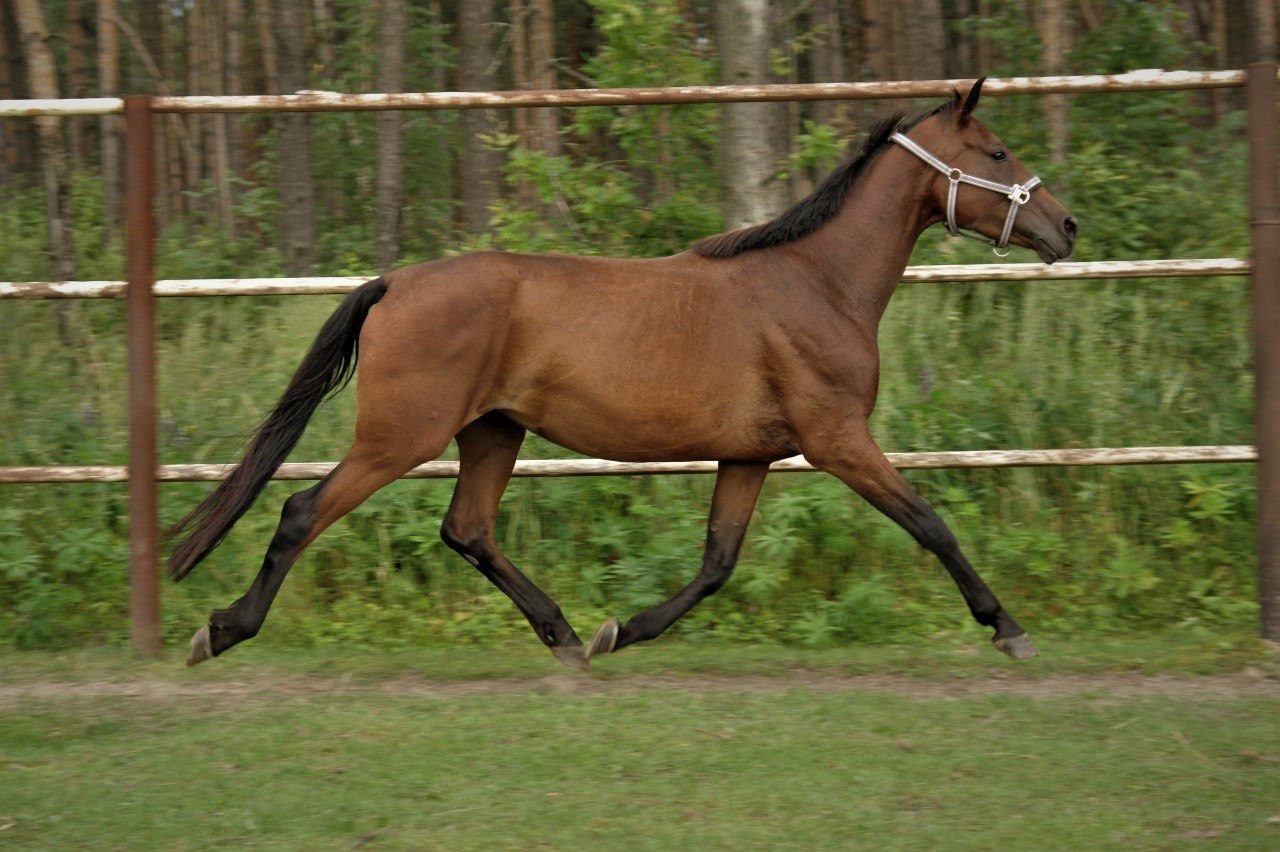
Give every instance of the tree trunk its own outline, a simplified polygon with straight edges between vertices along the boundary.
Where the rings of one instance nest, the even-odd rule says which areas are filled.
[[[448,63],[445,47],[443,13],[440,0],[431,0],[429,7],[432,28],[430,37],[431,55],[430,87],[432,91],[443,91],[446,87],[446,71]]]
[[[206,153],[206,137],[205,128],[207,116],[199,113],[185,114],[185,131],[188,142],[184,150],[184,165],[183,188],[186,200],[186,210],[191,221],[207,220],[207,201],[199,191],[203,178]],[[205,48],[204,17],[200,14],[201,3],[209,0],[192,0],[183,17],[185,24],[185,38],[184,42],[186,90],[187,95],[202,94],[203,68]]]
[[[464,150],[461,186],[466,229],[471,235],[489,231],[490,209],[495,201],[501,163],[498,153],[490,148],[483,138],[497,133],[497,122],[492,110],[464,110],[463,114]],[[482,91],[495,89],[497,85],[495,69],[496,64],[492,38],[494,17],[492,0],[471,0],[460,7],[458,24],[460,44],[458,74],[458,88],[463,91]]]
[[[533,11],[530,30],[530,81],[533,89],[550,90],[558,88],[554,61],[556,57],[554,19],[552,0],[532,0]],[[539,149],[550,156],[559,156],[562,150],[559,132],[559,111],[553,108],[538,108],[533,111],[533,123]]]
[[[520,91],[530,89],[528,49],[528,28],[530,9],[523,0],[509,0],[509,9],[511,33],[511,53],[512,89]],[[532,128],[534,110],[523,108],[512,111],[515,135],[519,146],[530,151],[537,147]],[[534,190],[527,181],[520,181],[516,187],[516,195],[522,205],[527,206],[534,204]]]
[[[403,113],[399,111],[384,111],[377,114],[378,152],[376,187],[377,200],[376,265],[380,271],[392,266],[400,256],[402,233],[402,212],[404,195],[403,152]],[[382,0],[379,24],[379,66],[376,85],[379,92],[388,93],[402,92],[404,83],[404,62],[406,15],[405,0]]]
[[[315,226],[314,221],[315,189],[313,181],[311,123],[309,114],[292,112],[281,116],[278,145],[278,186],[281,209],[280,234],[281,248],[286,276],[302,276],[312,271],[315,259]],[[279,0],[275,4],[280,89],[284,93],[291,93],[308,88],[308,64],[305,13],[305,0]]]
[[[1254,35],[1252,54],[1249,58],[1249,62],[1275,62],[1280,56],[1277,51],[1277,10],[1275,0],[1250,0],[1250,21]]]
[[[136,32],[125,31],[126,40],[132,44],[147,72],[140,82],[134,85],[135,90],[151,94],[167,95],[172,93],[168,72],[164,33],[167,15],[162,11],[162,0],[142,0],[136,3],[138,27]],[[181,121],[175,114],[156,118],[156,144],[154,150],[155,178],[157,190],[155,201],[156,222],[159,229],[164,230],[172,220],[175,212],[171,204],[172,199],[168,186],[170,147],[173,143],[174,127]]]
[[[274,18],[269,0],[252,0],[251,7],[252,24],[245,30],[252,33],[256,46],[252,53],[255,58],[258,81],[254,83],[254,90],[274,95],[280,93],[278,55],[274,30]],[[262,136],[280,125],[278,113],[242,118],[251,140],[246,149],[245,170],[250,173],[263,156]]]
[[[229,95],[245,94],[247,90],[244,79],[245,74],[244,61],[245,50],[244,11],[242,0],[223,0],[223,11],[225,34],[224,92]],[[250,160],[253,139],[248,130],[248,123],[233,113],[228,117],[230,144],[230,174],[237,178],[244,178],[246,164]]]
[[[2,118],[0,122],[0,185],[27,178],[31,174],[32,146],[31,142],[32,124],[24,118]],[[22,73],[20,65],[22,56],[21,39],[14,16],[9,13],[9,8],[5,0],[0,0],[0,99],[10,100],[19,98]]]
[[[257,20],[259,48],[266,93],[272,95],[280,94],[280,72],[271,0],[253,0]]]
[[[120,116],[102,116],[100,121],[104,216],[108,233],[118,234],[121,219],[122,145],[122,125]],[[98,42],[99,96],[119,96],[119,79],[118,10],[116,0],[98,0]]]
[[[786,157],[794,149],[794,141],[802,130],[802,104],[794,100],[781,103],[780,119],[773,126],[770,144],[775,154],[775,168],[782,168]],[[771,0],[768,11],[769,15],[767,45],[796,45],[799,12],[785,4]],[[785,171],[785,179],[786,206],[807,196],[813,189],[812,178],[805,170],[787,167]],[[784,52],[781,68],[769,67],[769,75],[765,82],[792,85],[800,83],[800,56],[788,55]]]
[[[843,31],[838,0],[817,0],[811,13],[813,27],[818,31],[813,50],[813,82],[844,82],[848,79],[845,64]],[[843,101],[819,101],[813,103],[813,115],[816,123],[836,126],[841,131],[848,131],[848,107]]]
[[[328,0],[313,0],[313,13],[316,69],[314,77],[318,80],[329,80],[335,74],[337,62],[333,16]],[[380,33],[382,25],[380,21]]]
[[[206,122],[208,159],[206,173],[215,192],[215,209],[219,226],[228,233],[234,229],[234,202],[231,181],[231,161],[230,116],[225,113],[211,114]],[[195,7],[202,10],[205,37],[201,94],[221,95],[226,93],[226,39],[227,29],[223,14],[225,0],[207,0]]]
[[[1213,48],[1213,67],[1217,69],[1225,69],[1229,67],[1228,44],[1228,34],[1226,0],[1207,0],[1210,41]],[[1214,123],[1218,123],[1229,109],[1230,93],[1221,89],[1214,89],[1212,104]]]
[[[975,41],[976,36],[969,26],[952,32],[952,41],[949,47],[946,73],[949,78],[980,77],[983,71],[978,70]],[[954,14],[957,21],[968,22],[973,17],[975,9],[974,0],[954,0]]]
[[[75,279],[75,253],[67,156],[61,117],[44,115],[33,118],[37,128],[42,184],[44,190],[47,221],[47,239],[53,279],[62,281]],[[13,7],[26,58],[28,88],[30,97],[40,99],[56,99],[60,97],[56,66],[48,32],[39,0],[14,0]]]
[[[887,79],[900,80],[916,76],[908,66],[908,52],[909,48],[906,31],[905,11],[900,0],[881,0],[881,17],[887,28],[886,38],[887,50]]]
[[[166,136],[167,179],[165,183],[169,197],[168,206],[175,218],[186,209],[186,199],[183,193],[183,172],[184,152],[191,142],[186,133],[186,126],[181,115],[173,114],[168,117],[167,125],[169,131]],[[173,15],[163,14],[160,18],[160,55],[164,57],[162,66],[169,91],[176,94],[180,89],[181,78],[175,45],[174,20]]]
[[[1066,74],[1067,61],[1071,48],[1071,31],[1067,0],[1038,0],[1035,18],[1042,45],[1042,73],[1051,77]],[[1069,95],[1047,95],[1043,96],[1046,124],[1049,135],[1050,158],[1053,163],[1063,168],[1058,179],[1061,183],[1065,178],[1069,152]]]
[[[984,31],[980,31],[977,38],[977,57],[980,76],[989,73],[996,60],[996,52],[991,39]],[[978,0],[978,14],[981,19],[989,19],[992,15],[991,0]]]
[[[861,0],[863,61],[865,69],[872,80],[885,81],[894,79],[892,32],[892,8],[883,0]],[[862,108],[878,119],[895,112],[895,104],[886,100],[877,100]]]
[[[906,61],[901,69],[904,79],[946,79],[946,19],[941,0],[905,0],[896,5],[900,11],[896,19],[897,27],[899,51],[905,50]]]
[[[511,67],[513,90],[521,91],[529,89],[527,45],[527,36],[528,10],[523,0],[509,0]],[[516,136],[523,143],[528,141],[530,117],[528,109],[515,109],[513,118]]]
[[[724,104],[720,113],[720,166],[725,192],[722,208],[727,228],[733,229],[764,222],[780,214],[787,204],[787,186],[775,178],[779,154],[770,142],[776,135],[774,130],[786,117],[777,104]],[[720,63],[719,80],[724,85],[762,84],[768,82],[769,0],[722,0],[715,5],[715,25]]]
[[[67,96],[73,98],[82,98],[90,96],[91,85],[89,67],[87,61],[89,35],[80,0],[67,0],[64,7],[65,29]],[[75,165],[81,169],[87,168],[91,159],[91,148],[90,119],[86,117],[73,117],[69,122],[72,155]]]

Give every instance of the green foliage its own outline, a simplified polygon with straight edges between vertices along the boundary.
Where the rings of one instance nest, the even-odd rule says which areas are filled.
[[[874,430],[886,451],[1249,443],[1253,400],[1247,286],[1239,279],[907,286],[891,303],[879,335],[884,365]],[[1248,466],[914,472],[909,478],[951,524],[974,564],[1028,628],[1097,633],[1163,625],[1194,632],[1251,624],[1256,615],[1253,482]],[[412,112],[406,120],[406,253],[413,260],[476,247],[643,256],[671,253],[720,228],[715,106],[566,109],[565,155],[551,158],[496,135],[511,193],[493,210],[493,234],[461,245],[452,232],[456,115]],[[985,98],[982,116],[1070,207],[1082,225],[1079,259],[1246,255],[1243,116],[1231,113],[1211,128],[1195,96],[1184,93],[1072,95],[1070,155],[1062,166],[1049,165],[1039,99]],[[672,629],[691,643],[713,637],[822,646],[974,631],[951,582],[936,560],[833,480],[794,474],[768,483],[730,585]],[[274,643],[412,645],[435,638],[486,642],[527,630],[505,598],[438,541],[450,483],[393,484],[332,530],[293,572],[267,626]],[[677,590],[697,572],[711,480],[697,477],[513,481],[503,503],[498,541],[518,565],[556,597],[584,633],[608,616],[626,617]],[[158,306],[162,461],[222,462],[236,457],[241,436],[270,406],[336,298],[169,299]],[[122,314],[120,303],[0,303],[0,437],[4,464],[122,463],[127,441]],[[124,487],[119,485],[0,487],[0,641],[26,648],[123,641],[127,552]],[[602,87],[708,83],[714,79],[714,59],[680,13],[680,4],[594,0],[597,44],[581,72]],[[367,114],[317,115],[314,126],[323,272],[365,274],[373,256],[374,118]],[[161,278],[279,276],[272,143],[267,136],[254,185],[238,187],[235,232],[193,219],[172,223],[157,246]],[[175,641],[248,586],[291,486],[277,483],[198,572],[165,595],[165,629]],[[1075,46],[1072,71],[1101,73],[1184,62],[1173,3],[1114,2],[1105,24]],[[0,262],[9,280],[47,279],[42,198],[18,189],[0,201]],[[80,278],[121,277],[123,253],[93,176],[78,175],[74,211]],[[996,5],[982,28],[999,43],[1003,75],[1033,72],[1040,53],[1034,30]],[[294,458],[335,459],[345,451],[353,424],[351,393],[318,415]],[[785,170],[829,165],[846,144],[828,127],[806,122]],[[367,51],[342,50],[324,85],[357,92],[371,87],[374,61]],[[921,240],[914,263],[985,262],[990,254],[934,231]],[[413,81],[427,80],[437,22],[416,6],[409,38]],[[339,2],[332,24],[355,43],[367,43],[375,24],[366,3]],[[207,484],[162,487],[162,520],[173,522],[209,490]],[[548,458],[561,451],[531,438],[523,455]]]
[[[537,204],[524,206],[518,196],[499,203],[493,217],[496,246],[517,251],[569,250],[576,253],[651,256],[677,252],[696,239],[719,230],[721,222],[716,207],[718,176],[708,166],[717,145],[715,107],[706,105],[581,108],[567,115],[566,137],[587,140],[603,138],[622,156],[618,159],[583,158],[575,151],[557,158],[519,148],[514,137],[496,138],[494,145],[507,152],[506,179],[511,187],[528,186]],[[609,88],[707,84],[714,81],[714,66],[691,36],[678,3],[673,0],[642,4],[621,0],[592,0],[597,28],[604,43],[585,63],[584,74],[598,87]]]
[[[103,525],[44,527],[40,514],[22,511],[15,506],[0,507],[0,583],[12,605],[0,611],[0,623],[14,648],[58,648],[79,644],[88,639],[102,640],[105,625],[125,617],[122,598],[126,588],[121,564],[111,558],[123,542],[113,522]],[[89,507],[88,502],[73,495],[61,507],[72,517]],[[111,595],[102,595],[103,590],[117,590]]]

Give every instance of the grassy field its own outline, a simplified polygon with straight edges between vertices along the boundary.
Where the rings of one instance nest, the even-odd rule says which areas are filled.
[[[0,653],[0,846],[200,849],[237,845],[295,848],[600,849],[747,848],[1178,848],[1188,845],[1261,850],[1280,844],[1280,661],[1274,649],[1243,636],[1110,640],[1100,645],[1045,639],[1042,658],[1022,667],[960,639],[912,646],[803,652],[785,648],[668,642],[600,661],[590,677],[569,673],[535,648],[459,648],[398,653],[281,653],[264,643],[188,671],[173,658],[141,663],[117,652]]]

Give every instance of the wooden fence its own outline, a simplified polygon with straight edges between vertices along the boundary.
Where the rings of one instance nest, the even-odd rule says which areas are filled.
[[[158,465],[156,443],[154,297],[343,293],[367,280],[359,277],[155,281],[154,256],[152,117],[154,113],[450,109],[937,97],[971,81],[936,80],[823,84],[461,93],[353,94],[306,92],[286,96],[154,97],[0,101],[0,116],[125,114],[126,281],[0,282],[0,299],[126,298],[130,407],[130,458],[128,466],[53,466],[0,468],[0,483],[128,481],[130,490],[131,612],[134,647],[151,655],[160,647],[156,484],[163,481],[200,481],[221,479],[228,465]],[[908,268],[903,280],[921,282],[1064,280],[1251,275],[1258,401],[1255,418],[1256,446],[1108,448],[893,454],[889,458],[901,468],[985,467],[1223,462],[1257,463],[1259,584],[1263,636],[1280,641],[1280,190],[1277,186],[1277,64],[1267,62],[1242,71],[1201,72],[1144,70],[1115,75],[989,79],[983,88],[986,95],[1172,90],[1246,87],[1249,117],[1252,259],[1233,258],[1080,263],[944,265]],[[712,472],[714,463],[627,464],[593,459],[519,461],[516,476],[617,475]],[[279,468],[277,479],[318,479],[332,469],[332,463],[290,463]],[[456,477],[456,462],[433,462],[413,470],[408,478]],[[813,470],[799,457],[774,464],[777,471]]]

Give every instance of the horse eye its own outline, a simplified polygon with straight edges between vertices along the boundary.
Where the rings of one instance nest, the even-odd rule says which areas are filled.
[[[1006,153],[1002,151],[997,151],[991,154],[992,159],[998,162],[1006,161]]]

